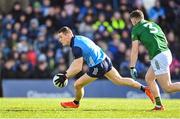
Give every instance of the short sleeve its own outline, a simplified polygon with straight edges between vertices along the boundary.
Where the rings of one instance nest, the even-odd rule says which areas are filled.
[[[132,30],[131,35],[132,42],[133,41],[138,40],[138,36],[137,35],[134,31],[135,30]]]
[[[82,52],[81,48],[75,46],[75,47],[72,48],[73,56],[74,54],[75,59],[82,57]]]

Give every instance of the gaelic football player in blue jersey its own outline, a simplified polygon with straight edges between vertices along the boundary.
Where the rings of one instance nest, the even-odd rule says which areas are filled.
[[[63,46],[69,46],[73,49],[72,50],[74,57],[74,59],[70,66],[64,74],[59,74],[59,81],[63,83],[64,83],[64,81],[69,79],[76,75],[77,74],[82,70],[84,60],[86,62],[89,68],[88,72],[75,81],[74,87],[75,89],[75,97],[74,101],[68,102],[61,102],[61,106],[65,108],[78,108],[80,104],[80,101],[84,95],[84,89],[83,87],[94,81],[98,78],[104,76],[115,84],[118,85],[124,85],[133,87],[141,90],[152,100],[150,101],[154,101],[154,97],[153,97],[149,88],[142,85],[136,81],[131,78],[123,77],[119,74],[117,70],[113,67],[110,59],[103,51],[100,47],[96,45],[93,41],[86,37],[79,35],[74,35],[71,29],[70,28],[65,26],[61,28],[58,32],[59,42],[61,42]]]

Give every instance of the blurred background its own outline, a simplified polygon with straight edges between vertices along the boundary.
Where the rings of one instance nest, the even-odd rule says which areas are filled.
[[[52,81],[52,77],[57,73],[61,72],[61,73],[65,72],[73,59],[72,54],[69,47],[63,47],[57,40],[56,31],[63,26],[68,26],[73,29],[73,32],[90,38],[106,52],[111,59],[115,68],[119,71],[121,75],[130,77],[129,68],[129,60],[131,45],[131,30],[132,26],[129,19],[129,12],[135,9],[139,9],[143,11],[145,16],[145,19],[153,21],[159,24],[166,35],[170,49],[173,55],[173,61],[170,67],[172,80],[180,81],[180,32],[179,34],[180,26],[180,0],[0,0],[0,77],[0,96],[11,97],[14,90],[17,94],[13,97],[20,96],[28,96],[27,92],[23,92],[23,95],[18,95],[19,92],[30,86],[27,90],[34,88],[37,83],[38,88],[45,86],[46,90],[49,89],[42,83],[47,81],[46,86]],[[149,67],[149,58],[147,52],[141,44],[139,50],[139,58],[136,66],[139,77],[143,83],[144,81],[144,77],[148,67]],[[74,79],[76,79],[88,70],[87,64],[84,64],[83,69]],[[94,85],[97,85],[96,90],[101,83],[98,86],[98,82],[105,80],[101,79]],[[70,91],[65,94],[70,92],[73,96],[73,90]],[[73,84],[73,79],[72,81],[71,89]],[[53,87],[51,84],[49,88]],[[34,90],[37,92],[36,87]],[[106,92],[107,88],[103,91]],[[66,91],[64,89],[60,91]],[[35,81],[40,81],[39,83]],[[57,91],[57,89],[52,89]]]

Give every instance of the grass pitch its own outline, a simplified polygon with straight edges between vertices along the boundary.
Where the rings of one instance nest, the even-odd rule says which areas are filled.
[[[155,112],[149,111],[152,107],[153,109],[153,104],[147,99],[132,99],[110,98],[84,98],[81,102],[80,108],[76,109],[69,109],[60,107],[59,104],[60,101],[69,101],[73,99],[56,99],[44,98],[46,99],[39,98],[35,99],[25,98],[0,98],[0,118],[139,118],[180,118],[180,98],[179,100],[175,100],[171,99],[170,100],[164,99],[163,102],[166,108],[166,110],[165,111],[161,111]]]

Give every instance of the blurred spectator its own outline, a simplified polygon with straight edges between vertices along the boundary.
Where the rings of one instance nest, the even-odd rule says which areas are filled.
[[[126,29],[130,30],[132,26],[132,25],[129,18],[129,12],[127,11],[126,10],[123,14],[123,18],[125,22],[126,26]]]
[[[38,79],[46,79],[51,78],[50,70],[48,69],[48,65],[46,61],[47,61],[47,58],[45,54],[40,54],[38,57],[38,61],[36,66],[35,67],[33,74],[33,78]]]
[[[66,12],[66,11],[63,10],[61,13],[60,19],[59,20],[61,21],[59,21],[61,24],[61,26],[65,26],[65,25],[70,27],[74,27],[73,19],[72,16],[68,16]]]
[[[119,31],[120,34],[121,31],[122,30],[125,28],[125,23],[121,16],[120,12],[119,11],[115,11],[113,14],[112,19],[111,17],[111,22],[113,29]]]
[[[169,47],[171,51],[172,52],[175,54],[172,54],[180,60],[180,56],[178,55],[180,48],[180,44],[177,38],[172,30],[171,31],[167,33],[167,38]]]
[[[49,0],[42,0],[42,4],[41,9],[43,16],[44,17],[48,15],[49,14],[51,1]]]
[[[99,1],[96,1],[95,6],[97,16],[98,14],[99,16],[99,14],[104,12],[104,3]]]
[[[178,5],[176,4],[174,0],[168,0],[168,6],[166,6],[166,12],[165,13],[167,18],[166,21],[170,23],[174,23],[176,19],[176,14],[178,9]],[[172,26],[175,24],[169,24],[170,26],[168,27],[173,28],[176,26]]]
[[[147,53],[145,48],[141,43],[139,46],[138,57],[138,59],[142,62],[146,61],[145,60],[145,56]]]
[[[125,44],[123,42],[120,42],[119,46],[118,44],[118,51],[114,54],[114,58],[113,63],[116,69],[119,69],[120,65],[125,59],[125,53],[127,48]]]
[[[106,22],[106,17],[104,13],[100,13],[98,16],[98,20],[93,24],[93,29],[97,31],[101,34],[106,31],[111,32],[109,33],[113,32],[113,28],[111,26],[107,20]]]
[[[5,23],[3,27],[4,27],[2,30],[2,37],[5,38],[5,39],[10,37],[12,32],[13,32],[12,28],[12,24],[8,23],[6,25]]]
[[[48,68],[52,71],[55,67],[54,53],[53,49],[48,49],[46,53],[47,58]]]
[[[29,49],[27,53],[27,56],[28,60],[33,66],[34,67],[35,66],[37,62],[36,63],[37,59],[37,55],[35,51],[35,49],[34,51],[32,44],[31,46],[30,44]]]
[[[178,6],[176,14],[175,22],[173,23],[174,25],[172,26],[176,26],[175,27],[174,31],[178,37],[179,39],[180,37],[179,31],[180,25],[180,21],[179,23],[180,19],[180,6]],[[170,21],[168,24],[172,24]]]
[[[105,41],[99,40],[98,42],[97,40],[97,45],[101,47],[103,51],[107,53],[108,51],[108,47]]]
[[[159,19],[165,19],[165,11],[163,7],[161,5],[160,1],[158,0],[155,1],[155,6],[150,9],[148,13],[150,19],[156,21],[157,23]]]
[[[118,59],[117,55],[119,54],[119,47],[121,43],[120,42],[120,35],[116,32],[115,31],[112,35],[112,39],[110,43],[109,44],[108,49],[111,54],[112,58],[111,56],[112,60],[112,62],[115,68],[118,68],[120,61],[118,61],[120,57],[121,58],[120,56]],[[122,48],[121,50],[123,50]]]
[[[127,49],[125,55],[125,60],[120,64],[119,71],[122,76],[126,76],[130,77],[129,63],[130,54],[131,50],[129,49]]]
[[[109,22],[112,16],[113,12],[113,10],[112,5],[107,3],[105,6],[104,11],[106,13],[106,17],[108,20]]]
[[[13,32],[9,38],[7,40],[9,46],[12,50],[12,48],[17,46],[18,42],[18,34],[15,32]]]
[[[25,10],[26,11],[24,11],[27,19],[26,20],[27,24],[29,25],[29,21],[34,17],[33,10],[32,6],[30,5],[28,5]]]
[[[37,38],[38,32],[39,23],[38,19],[34,18],[30,20],[29,32],[28,35],[31,40],[33,40]]]
[[[2,74],[1,74],[3,78],[9,79],[12,78],[16,78],[16,73],[14,67],[15,69],[15,61],[12,59],[8,59],[5,63],[2,69]]]
[[[28,20],[26,15],[24,14],[23,13],[20,17],[18,22],[22,25],[20,26],[26,28],[24,27],[28,27],[28,23],[27,20]]]
[[[170,66],[170,71],[172,75],[171,77],[177,79],[179,79],[180,77],[179,73],[180,75],[180,61],[179,61],[175,58],[174,57]]]
[[[80,34],[88,37],[91,39],[93,39],[94,31],[94,29],[92,27],[93,19],[91,15],[87,15],[86,17],[85,15],[85,20],[83,20],[80,24],[78,29]]]
[[[28,40],[26,36],[22,36],[18,39],[20,39],[20,41],[21,42],[17,43],[17,50],[19,53],[23,52],[27,52],[28,50],[28,44],[27,40]]]
[[[84,17],[87,16],[90,11],[92,11],[92,13],[96,14],[95,8],[93,8],[92,1],[90,0],[84,0],[83,3],[83,5],[80,9],[80,11],[78,17],[78,21],[84,22],[83,21]]]
[[[35,18],[39,20],[40,22],[43,18],[43,17],[41,9],[42,6],[40,2],[39,1],[35,1],[32,5],[33,9],[33,18]]]
[[[121,40],[124,44],[125,42],[125,44],[128,48],[129,46],[130,48],[131,42],[130,36],[131,36],[129,31],[126,29],[125,28],[122,32]]]
[[[6,41],[5,40],[1,40],[0,43],[0,50],[3,54],[5,57],[6,58],[8,58],[10,54],[11,50],[8,46]]]
[[[67,26],[72,27],[70,28],[75,28],[75,17],[74,19],[75,6],[73,2],[68,2],[64,4],[64,9],[61,13],[61,17],[60,20],[62,26],[66,25]]]
[[[15,2],[14,5],[14,6],[11,12],[13,16],[13,18],[16,20],[14,21],[18,21],[23,12],[21,6],[19,2]]]
[[[30,66],[28,62],[20,62],[19,66],[17,68],[16,74],[16,78],[23,79],[27,79],[32,78],[32,68],[30,68]]]
[[[56,63],[56,67],[53,71],[51,75],[53,76],[58,73],[65,73],[67,69],[66,63],[64,58],[60,58],[57,64]]]
[[[38,55],[42,52],[43,53],[45,53],[47,49],[48,45],[48,43],[44,34],[43,33],[39,33],[37,38],[35,42],[34,40],[34,48]]]

